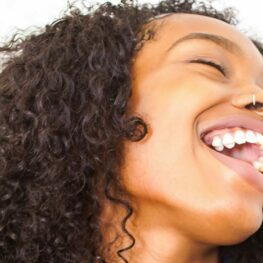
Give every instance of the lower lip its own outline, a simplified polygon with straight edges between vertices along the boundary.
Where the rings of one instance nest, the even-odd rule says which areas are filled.
[[[239,160],[217,152],[206,146],[213,155],[220,161],[233,170],[243,179],[249,184],[254,187],[258,189],[259,191],[263,193],[263,174],[262,174],[258,171],[250,164],[244,161]]]

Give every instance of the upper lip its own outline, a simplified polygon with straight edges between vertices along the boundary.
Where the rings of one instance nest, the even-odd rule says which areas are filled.
[[[218,118],[215,120],[201,126],[205,126],[201,128],[200,127],[199,137],[202,138],[211,131],[216,130],[227,128],[231,128],[238,127],[246,129],[249,129],[259,133],[263,134],[263,121],[260,119],[254,118],[249,116],[241,115],[232,115],[230,116],[226,116],[219,119]]]

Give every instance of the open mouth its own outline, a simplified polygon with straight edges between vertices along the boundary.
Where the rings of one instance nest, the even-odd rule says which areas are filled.
[[[202,141],[205,145],[218,154],[224,155],[234,159],[243,161],[251,165],[258,171],[262,173],[263,173],[263,145],[261,145],[257,143],[253,143],[247,142],[240,144],[235,144],[233,148],[230,148],[224,147],[223,150],[216,150],[213,146],[208,144],[202,139]]]
[[[244,161],[250,164],[256,169],[262,173],[263,173],[263,167],[262,163],[263,159],[263,152],[261,149],[261,145],[252,143],[247,143],[247,142],[241,145],[236,145],[231,149],[225,148],[220,152],[217,153],[222,154],[239,160]],[[208,146],[213,150],[216,151],[212,146]]]
[[[263,145],[262,141],[263,136],[260,134],[249,130],[249,131],[237,129],[233,130],[227,130],[229,131],[222,130],[220,134],[212,132],[201,138],[204,143],[211,149],[221,155],[225,155],[234,159],[243,161],[253,166],[259,172],[263,173]]]
[[[247,145],[241,146],[236,146],[236,149],[225,149],[220,152],[214,149],[210,146],[206,146],[210,153],[219,161],[230,169],[235,172],[234,174],[230,173],[234,176],[237,176],[245,180],[248,184],[262,193],[263,193],[263,186],[262,165],[262,161],[251,161],[257,158],[263,158],[261,157],[257,157],[260,149],[260,145],[254,145],[251,143],[244,143]]]
[[[199,137],[205,145],[208,152],[225,166],[235,173],[227,173],[232,178],[238,177],[240,178],[254,188],[263,193],[263,178],[262,174],[263,168],[263,124],[262,120],[257,119],[247,116],[231,115],[223,118],[208,122],[199,125]]]

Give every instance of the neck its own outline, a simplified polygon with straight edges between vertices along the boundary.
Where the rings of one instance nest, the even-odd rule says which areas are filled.
[[[175,230],[170,229],[156,228],[153,229],[147,229],[141,230],[136,237],[136,245],[130,251],[128,250],[125,255],[129,262],[140,263],[138,262],[153,263],[212,263],[218,263],[218,247],[213,247],[196,242],[193,241],[183,236]]]
[[[155,210],[157,214],[149,214],[148,210],[144,205],[144,208],[139,210],[134,211],[133,215],[129,219],[126,224],[126,228],[136,240],[135,245],[131,248],[121,253],[121,255],[127,259],[129,263],[181,263],[219,263],[218,247],[210,244],[206,244],[192,239],[184,233],[182,233],[167,220],[162,211]],[[116,254],[117,250],[130,246],[131,240],[121,229],[121,222],[126,214],[126,212],[118,210],[117,212],[116,207],[112,210],[115,213],[109,213],[109,208],[107,208],[107,218],[104,217],[105,222],[111,222],[118,230],[122,237],[122,242],[112,246],[111,253]],[[107,242],[112,241],[116,236],[108,231],[107,234]],[[123,262],[117,255],[114,262]]]

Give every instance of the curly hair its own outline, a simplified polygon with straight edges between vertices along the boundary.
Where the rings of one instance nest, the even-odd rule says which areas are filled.
[[[106,258],[98,258],[97,254],[103,255],[107,248],[102,247],[103,234],[100,228],[103,198],[126,209],[127,213],[120,223],[122,231],[132,240],[128,247],[122,247],[116,252],[122,261],[127,262],[122,253],[134,246],[136,240],[126,227],[126,222],[134,211],[128,193],[124,188],[119,171],[123,161],[123,141],[129,140],[135,143],[143,138],[147,133],[147,125],[141,116],[128,116],[128,101],[132,94],[131,85],[131,73],[132,59],[142,47],[144,42],[153,40],[157,29],[154,25],[146,30],[142,28],[152,17],[167,13],[180,13],[199,14],[215,18],[233,25],[238,23],[234,9],[230,8],[219,11],[213,8],[211,4],[190,0],[166,0],[156,5],[146,4],[140,5],[127,1],[115,5],[108,2],[95,7],[87,7],[86,13],[75,7],[70,7],[70,12],[39,31],[23,36],[16,34],[0,48],[1,53],[7,57],[2,66],[0,77],[0,249],[0,262],[32,263],[37,262],[62,263],[87,262],[111,262]],[[240,244],[220,247],[220,258],[226,256],[234,262],[244,263],[263,262],[263,232],[260,228],[255,234]],[[252,39],[262,54],[263,48],[258,41]]]

